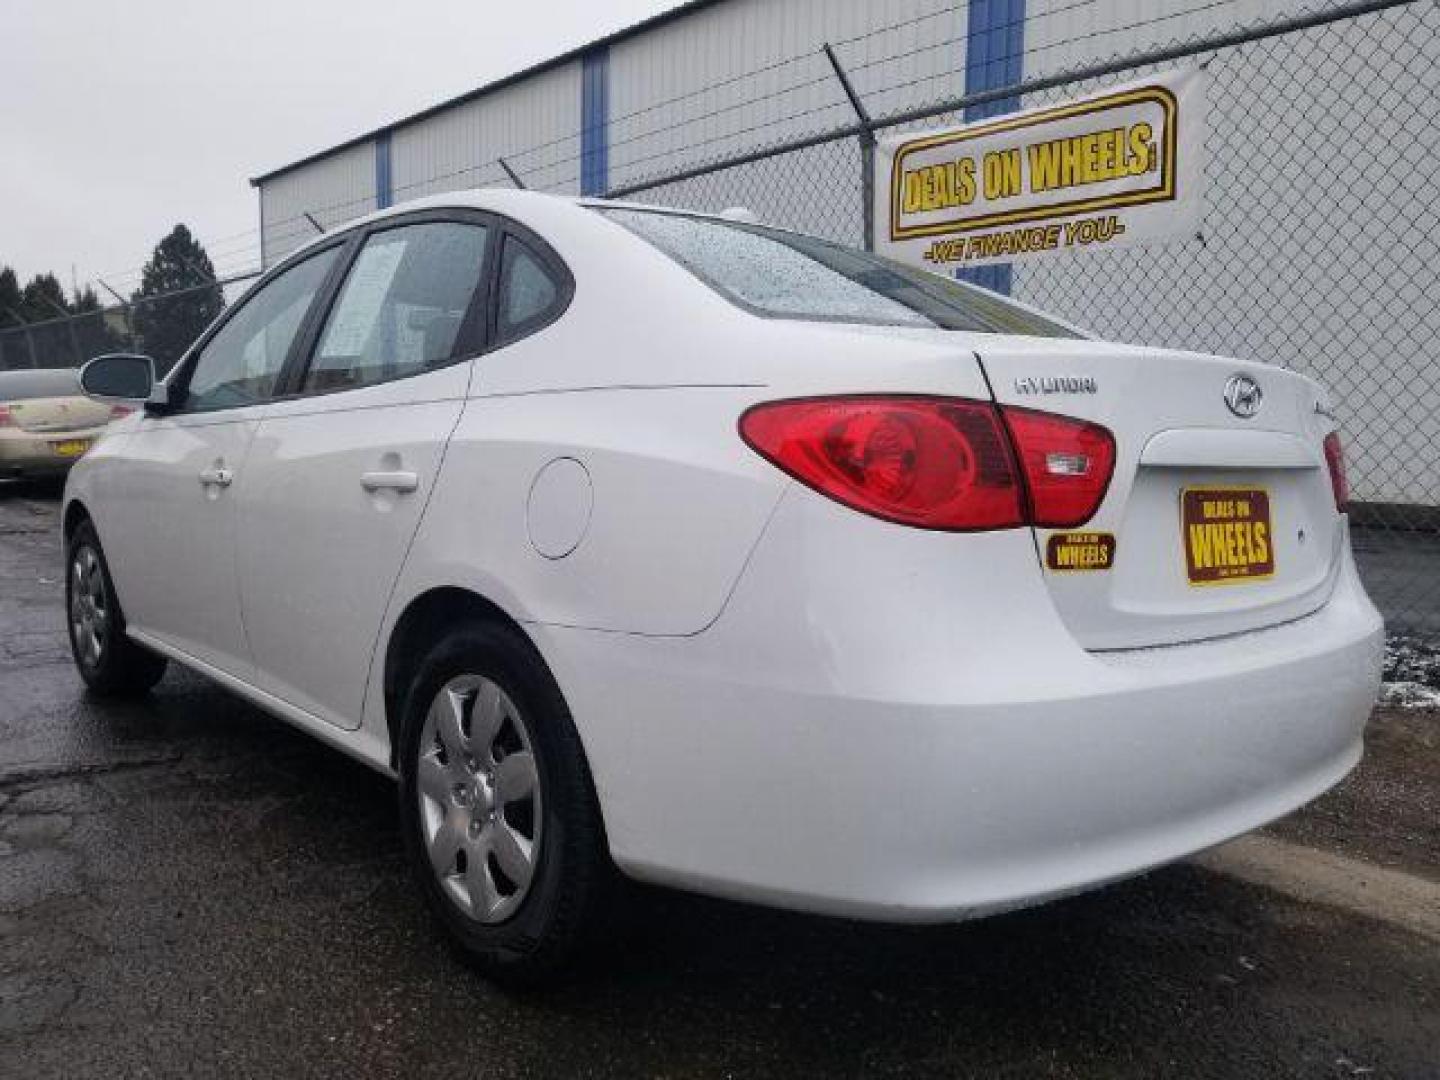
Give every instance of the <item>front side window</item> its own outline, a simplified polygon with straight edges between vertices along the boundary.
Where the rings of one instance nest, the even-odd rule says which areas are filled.
[[[282,368],[304,318],[342,249],[338,246],[322,251],[281,273],[244,302],[243,306],[227,321],[203,348],[188,376],[183,411],[201,411],[240,406],[263,401],[272,396]]]
[[[445,364],[453,357],[465,317],[482,275],[488,230],[482,225],[453,222],[431,222],[402,226],[370,235],[359,253],[330,312],[304,382],[305,393],[362,387],[414,374]]]
[[[805,235],[753,224],[648,210],[604,206],[599,212],[623,225],[685,267],[721,295],[752,312],[769,317],[1072,338],[1079,336],[1072,330],[994,293],[865,252]]]

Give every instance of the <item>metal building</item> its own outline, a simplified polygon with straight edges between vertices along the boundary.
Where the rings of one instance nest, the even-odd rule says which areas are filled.
[[[1352,487],[1360,500],[1398,509],[1387,521],[1404,529],[1431,520],[1440,500],[1440,381],[1437,361],[1440,174],[1429,165],[1440,155],[1440,8],[1429,2],[1256,0],[692,0],[641,24],[258,177],[262,259],[268,266],[325,227],[422,194],[520,181],[530,188],[573,194],[611,194],[702,165],[790,143],[782,156],[650,188],[640,198],[711,211],[744,204],[766,220],[854,243],[862,238],[860,147],[855,138],[795,142],[852,125],[857,117],[824,47],[829,46],[871,116],[890,119],[941,101],[1053,78],[1050,88],[985,101],[918,126],[971,120],[1098,89],[1096,78],[1060,79],[1111,60],[1163,52],[1211,66],[1204,227],[1193,239],[970,270],[972,279],[1057,312],[1114,339],[1186,347],[1282,364],[1318,376],[1335,390],[1350,446]],[[1316,16],[1308,28],[1243,47],[1206,50],[1233,29]]]
[[[258,176],[263,262],[269,265],[315,233],[307,213],[327,227],[392,203],[447,190],[509,184],[501,159],[531,188],[574,194],[596,194],[688,165],[846,122],[853,116],[821,47],[831,43],[873,115],[883,115],[971,90],[1004,85],[1158,42],[1197,36],[1218,27],[1300,3],[1259,0],[880,0],[692,0],[633,27]]]

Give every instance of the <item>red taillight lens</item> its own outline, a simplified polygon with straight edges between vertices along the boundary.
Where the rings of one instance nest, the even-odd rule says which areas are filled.
[[[753,449],[800,481],[840,503],[885,520],[925,528],[958,531],[1008,528],[1028,524],[1051,528],[1072,528],[1092,518],[1104,497],[1115,466],[1115,442],[1110,432],[1097,424],[1042,412],[963,399],[910,396],[848,396],[772,402],[752,407],[740,419],[740,434]]]
[[[892,522],[932,529],[957,531],[1007,528],[1024,524],[1021,496],[1013,456],[993,405],[971,400],[900,396],[853,396],[773,402],[752,407],[740,418],[740,434],[753,449],[801,482],[844,505]]]
[[[114,404],[110,410],[110,421],[122,419],[135,411],[133,407],[121,404]]]
[[[14,426],[14,419],[9,406],[5,404],[0,404],[0,428],[9,427]]]
[[[1340,513],[1345,513],[1348,507],[1349,495],[1348,482],[1342,445],[1338,432],[1331,432],[1325,439],[1323,445],[1326,460],[1330,475],[1336,507]]]
[[[1094,423],[1005,405],[1001,409],[1018,453],[1030,497],[1033,525],[1050,528],[1073,528],[1092,518],[1099,506],[1111,480],[1115,462],[1115,443],[1110,431]]]

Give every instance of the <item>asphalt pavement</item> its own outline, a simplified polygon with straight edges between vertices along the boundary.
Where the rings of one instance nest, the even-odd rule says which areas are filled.
[[[232,1076],[661,1077],[1440,1077],[1440,772],[1440,714],[1420,709],[1376,712],[1365,765],[1339,789],[1270,831],[1128,883],[1026,912],[951,927],[901,929],[806,917],[641,888],[624,895],[612,936],[568,983],[542,992],[506,993],[483,982],[447,951],[406,877],[391,783],[197,678],[173,670],[147,701],[111,706],[88,699],[70,667],[62,626],[56,490],[0,486],[0,1077]]]

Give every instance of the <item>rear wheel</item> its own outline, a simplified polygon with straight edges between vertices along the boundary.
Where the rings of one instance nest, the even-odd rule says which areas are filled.
[[[131,697],[145,694],[165,675],[166,660],[130,640],[125,631],[125,621],[93,523],[86,521],[77,526],[67,548],[66,603],[68,635],[76,668],[89,689],[98,695],[110,697]]]
[[[594,920],[610,872],[598,808],[585,759],[566,704],[540,656],[520,632],[499,623],[478,622],[446,633],[424,657],[406,695],[400,765],[400,811],[411,865],[431,909],[465,957],[492,978],[532,983],[558,972],[573,955]]]

